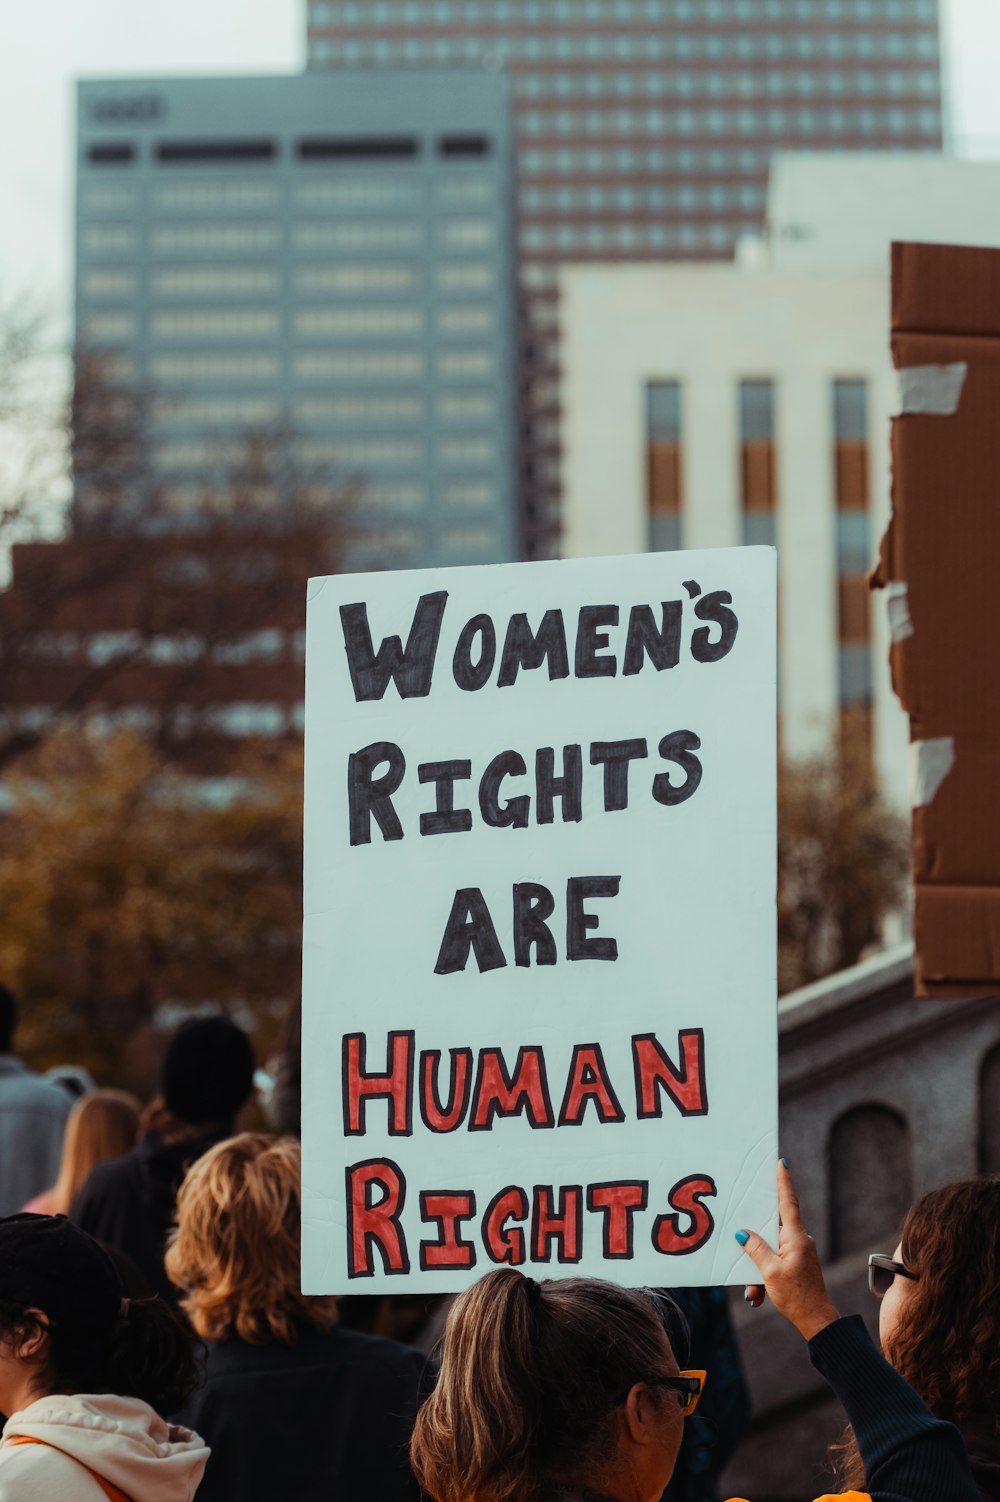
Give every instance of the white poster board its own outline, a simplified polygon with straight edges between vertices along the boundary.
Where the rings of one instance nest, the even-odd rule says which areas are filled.
[[[592,560],[333,577],[310,582],[307,639],[303,1080],[303,1289],[309,1293],[458,1291],[498,1264],[513,1263],[538,1276],[594,1275],[633,1285],[683,1286],[741,1282],[754,1272],[733,1237],[745,1225],[774,1236],[777,1139],[776,931],[776,567],[773,549],[757,547]]]

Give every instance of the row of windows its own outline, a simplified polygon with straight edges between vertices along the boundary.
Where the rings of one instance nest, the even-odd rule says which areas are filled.
[[[282,224],[275,221],[244,222],[206,221],[155,225],[148,235],[151,252],[164,255],[199,252],[278,252],[285,232]],[[291,237],[294,248],[302,250],[378,248],[419,249],[425,241],[425,226],[418,221],[389,219],[365,221],[305,221],[292,225]],[[109,222],[84,226],[81,235],[81,247],[90,254],[135,254],[139,247],[139,230],[135,224]],[[443,218],[437,225],[437,242],[447,250],[481,249],[496,240],[495,226],[489,218]]]
[[[412,177],[362,175],[354,172],[332,178],[291,184],[291,204],[308,209],[397,208],[420,205],[428,195],[428,184]],[[152,186],[147,198],[152,209],[172,213],[203,209],[215,212],[236,210],[263,211],[280,209],[284,199],[279,183],[221,179],[175,182]],[[81,207],[87,214],[127,214],[136,211],[140,201],[140,190],[132,184],[89,181],[81,189]],[[445,204],[489,204],[497,195],[497,187],[491,178],[481,173],[474,176],[463,173],[433,178],[433,189],[438,200]]]
[[[428,359],[421,349],[383,350],[325,351],[298,354],[292,361],[292,373],[302,382],[334,380],[371,381],[421,380],[428,374]],[[276,354],[242,353],[193,355],[163,354],[154,356],[149,363],[149,373],[154,382],[186,385],[200,383],[251,383],[277,380],[282,368]],[[496,375],[495,351],[484,347],[458,348],[437,350],[433,364],[434,375],[443,380],[482,380]],[[116,356],[102,362],[102,373],[114,385],[135,379],[135,363],[126,356]]]
[[[356,25],[373,26],[524,23],[551,25],[558,22],[685,21],[839,20],[896,20],[936,22],[937,18],[936,0],[363,0],[343,0],[311,0],[308,19],[313,26]]]
[[[743,106],[698,109],[685,107],[674,110],[648,109],[523,111],[519,119],[520,128],[526,136],[631,136],[673,134],[688,135],[741,135],[797,132],[824,135],[888,134],[892,135],[927,134],[940,130],[940,111],[933,107],[865,107],[847,110],[841,107],[757,108]]]
[[[285,144],[275,139],[252,139],[228,136],[224,138],[150,143],[152,156],[161,167],[184,167],[279,162]],[[417,159],[422,154],[424,143],[415,136],[352,136],[338,135],[301,138],[288,146],[301,163],[385,162]],[[492,154],[493,142],[489,137],[478,133],[440,135],[433,144],[442,159],[486,158]],[[140,154],[135,142],[102,140],[90,143],[86,150],[86,158],[93,167],[122,167],[134,163]]]
[[[470,37],[449,36],[343,40],[315,36],[310,43],[310,60],[315,64],[447,63],[495,61],[536,63],[546,61],[668,61],[784,59],[794,63],[860,60],[937,60],[939,51],[936,37],[932,32],[909,31],[902,33],[865,32],[817,33],[736,35],[697,33],[688,35],[611,33],[556,36],[551,33],[524,36]]]
[[[375,306],[305,308],[294,313],[292,323],[295,335],[301,338],[377,338],[417,336],[424,332],[426,320],[423,308],[386,304]],[[231,309],[202,309],[152,313],[147,325],[153,339],[204,341],[277,337],[282,329],[282,319],[277,309],[241,308]],[[439,307],[434,318],[434,332],[440,336],[489,334],[494,328],[494,310],[488,305],[460,304]],[[126,343],[137,337],[138,320],[129,312],[114,311],[93,315],[82,322],[82,334],[87,343]]]
[[[675,148],[590,147],[526,148],[520,154],[520,165],[526,175],[555,176],[580,174],[611,175],[624,173],[652,175],[674,172],[693,174],[765,173],[770,163],[770,151],[749,146],[725,147],[711,145],[703,147],[686,146]]]
[[[838,378],[833,381],[831,392],[831,435],[835,444],[866,444],[868,440],[868,381],[856,378]],[[775,383],[768,378],[748,378],[738,382],[736,392],[740,444],[775,441]],[[647,442],[680,444],[682,440],[682,387],[679,381],[671,379],[648,382],[645,389]],[[838,505],[850,504],[838,495]]]
[[[620,224],[560,225],[530,224],[521,229],[520,243],[526,254],[546,252],[658,251],[673,250],[692,252],[703,249],[722,252],[731,249],[742,228],[723,223],[699,225],[678,224],[618,223]]]
[[[497,414],[496,399],[488,392],[440,392],[430,405],[416,390],[383,394],[349,394],[299,399],[292,404],[291,417],[296,424],[317,425],[374,426],[385,424],[422,424],[431,416],[441,423],[479,425],[495,421]],[[177,424],[221,428],[277,422],[283,413],[275,399],[250,397],[217,397],[193,401],[156,399],[150,411],[157,425]]]
[[[149,278],[150,293],[159,298],[274,296],[280,291],[281,275],[277,268],[262,266],[217,265],[155,269]],[[423,268],[416,262],[373,262],[365,264],[328,264],[304,265],[294,268],[291,279],[293,289],[301,294],[353,295],[359,293],[403,293],[417,290],[423,282]],[[471,260],[440,264],[433,269],[434,283],[440,291],[459,294],[490,291],[496,284],[496,270],[490,263]],[[80,286],[83,297],[104,300],[135,298],[139,291],[139,274],[130,268],[96,267],[82,274]]]
[[[541,73],[516,75],[516,94],[526,99],[590,99],[656,97],[665,95],[722,97],[771,95],[776,97],[829,95],[938,95],[941,82],[937,70],[922,68],[908,70],[794,71],[783,70],[686,71],[606,71],[586,73]]]
[[[755,210],[763,206],[766,194],[765,186],[756,183],[699,185],[686,183],[671,187],[637,186],[562,185],[554,188],[525,187],[521,195],[521,208],[529,212],[651,212],[672,210],[689,211],[702,208]]]
[[[356,469],[420,469],[428,460],[428,450],[419,439],[387,439],[362,440],[352,439],[302,439],[296,446],[296,458],[303,464],[338,464]],[[208,439],[170,439],[155,446],[156,467],[162,470],[225,470],[237,465],[246,454],[239,442],[227,442],[214,435]],[[432,456],[443,469],[489,469],[497,463],[497,446],[488,439],[447,439],[435,446]]]

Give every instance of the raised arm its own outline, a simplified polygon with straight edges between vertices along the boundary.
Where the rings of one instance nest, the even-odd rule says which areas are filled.
[[[777,1173],[781,1226],[777,1251],[754,1232],[742,1231],[736,1236],[760,1271],[764,1288],[778,1312],[791,1322],[809,1344],[810,1360],[838,1396],[854,1429],[872,1502],[981,1502],[960,1436],[950,1424],[935,1418],[920,1398],[874,1347],[859,1315],[842,1319],[829,1297],[813,1239],[806,1233],[788,1167],[781,1161]],[[754,1287],[751,1302],[760,1302]]]

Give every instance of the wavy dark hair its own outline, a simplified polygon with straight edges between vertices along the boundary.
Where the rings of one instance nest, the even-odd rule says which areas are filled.
[[[957,1182],[922,1196],[907,1212],[900,1237],[903,1263],[917,1275],[884,1354],[938,1417],[959,1424],[975,1415],[992,1415],[1000,1435],[1000,1176],[983,1176]],[[863,1483],[863,1469],[851,1429],[832,1453],[840,1485],[856,1488]]]

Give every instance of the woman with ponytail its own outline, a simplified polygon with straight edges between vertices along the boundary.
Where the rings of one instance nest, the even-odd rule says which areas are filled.
[[[183,1406],[198,1377],[191,1337],[162,1299],[124,1300],[117,1269],[101,1245],[65,1218],[22,1214],[0,1219],[0,1412],[8,1416],[0,1445],[0,1502],[192,1502],[208,1457],[208,1449],[197,1435],[169,1424],[164,1416]]]
[[[680,1372],[671,1348],[661,1299],[649,1291],[627,1289],[590,1279],[533,1281],[511,1267],[489,1272],[455,1302],[446,1324],[438,1385],[417,1416],[410,1456],[417,1479],[433,1502],[657,1502],[673,1472],[686,1415],[694,1410],[706,1373]],[[864,1468],[863,1489],[843,1496],[857,1502],[979,1502],[959,1433],[937,1418],[873,1346],[859,1317],[840,1319],[827,1294],[813,1241],[804,1231],[787,1167],[778,1167],[781,1236],[777,1252],[750,1231],[738,1231],[737,1240],[757,1265],[773,1303],[809,1343],[810,1358],[838,1394],[853,1424]]]

